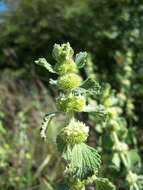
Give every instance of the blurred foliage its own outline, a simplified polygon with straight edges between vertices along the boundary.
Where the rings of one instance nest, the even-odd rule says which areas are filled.
[[[53,123],[48,133],[49,139],[45,145],[40,138],[39,129],[42,113],[53,110],[54,104],[52,98],[58,91],[54,88],[48,88],[47,77],[50,75],[38,66],[35,67],[33,63],[36,58],[43,57],[48,58],[52,64],[51,50],[54,43],[61,43],[69,41],[75,52],[87,50],[90,54],[87,65],[81,72],[83,78],[90,76],[97,79],[102,83],[106,82],[110,83],[110,92],[106,92],[110,98],[110,101],[104,102],[107,107],[112,107],[109,103],[115,101],[114,110],[122,110],[119,114],[121,123],[128,129],[129,138],[125,139],[132,149],[137,149],[143,160],[143,138],[142,134],[143,130],[143,60],[143,4],[142,0],[67,0],[2,0],[7,6],[6,12],[0,12],[0,112],[0,189],[9,190],[14,189],[19,190],[31,188],[41,190],[45,189],[52,190],[56,188],[56,183],[60,184],[59,189],[66,189],[61,182],[63,177],[59,176],[60,165],[60,161],[55,148],[52,143],[54,135],[62,125],[63,117],[58,121],[58,125]],[[94,115],[88,115],[80,114],[77,116],[91,125],[91,137],[88,142],[94,146],[100,138],[102,130],[104,131],[97,122],[99,118],[94,119]],[[115,181],[122,190],[122,184],[116,172],[110,168],[110,170],[105,170],[113,174],[108,176],[111,178],[115,176]],[[103,145],[102,138],[98,145],[100,151],[102,151],[101,145]],[[109,154],[107,149],[107,153],[103,159],[108,161]],[[102,102],[100,94],[96,101]],[[96,130],[93,130],[96,122]],[[114,157],[117,163],[119,159]],[[124,173],[120,173],[121,178]],[[93,98],[92,102],[96,103]],[[109,137],[105,135],[105,139]]]
[[[55,109],[54,104],[50,96],[47,92],[45,88],[42,84],[38,79],[33,80],[29,78],[23,80],[23,78],[26,74],[24,70],[20,70],[17,72],[9,70],[5,70],[1,75],[0,80],[1,80],[0,89],[0,97],[1,102],[0,107],[0,145],[1,143],[0,152],[0,189],[4,189],[8,190],[15,189],[26,189],[30,188],[39,189],[45,188],[40,185],[45,183],[40,183],[40,179],[43,182],[45,177],[48,181],[53,181],[58,177],[58,173],[57,169],[60,161],[57,153],[55,143],[54,134],[58,132],[58,128],[62,125],[62,120],[60,117],[59,121],[54,121],[59,123],[59,125],[52,123],[51,127],[48,131],[48,139],[46,144],[44,145],[39,135],[40,131],[39,127],[41,124],[40,120],[41,120],[43,116],[43,112],[47,112],[48,110]],[[55,171],[53,171],[50,169],[56,161],[58,163],[54,165]],[[53,153],[54,157],[50,157]],[[47,171],[47,164],[49,169]]]

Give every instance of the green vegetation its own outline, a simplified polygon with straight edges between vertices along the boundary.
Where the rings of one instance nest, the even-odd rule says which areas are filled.
[[[143,119],[142,115],[143,111],[143,32],[143,4],[142,0],[71,0],[3,0],[7,7],[6,12],[0,12],[0,136],[0,190],[66,190],[73,189],[100,190],[116,188],[118,190],[143,190],[143,184]],[[53,45],[67,43],[66,45]],[[43,128],[40,133],[41,123]],[[37,64],[34,64],[35,59]]]

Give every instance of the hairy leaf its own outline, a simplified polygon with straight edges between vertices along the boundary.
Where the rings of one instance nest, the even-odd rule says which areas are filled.
[[[116,190],[116,187],[106,178],[97,178],[96,181],[96,190]]]
[[[57,112],[52,112],[47,114],[46,114],[43,119],[43,121],[41,127],[41,132],[40,133],[42,138],[46,139],[46,132],[49,125],[53,117],[55,117],[56,113]]]
[[[34,62],[39,65],[44,67],[45,68],[50,72],[52,73],[56,73],[52,67],[47,61],[45,58],[40,58]]]
[[[95,95],[99,94],[100,90],[101,87],[100,87],[99,83],[94,80],[95,79],[89,78],[88,79],[84,81],[82,85],[80,87],[84,89],[85,91],[86,89],[86,93],[90,95]]]
[[[70,175],[81,180],[86,179],[91,176],[98,172],[98,170],[100,166],[101,161],[100,156],[96,150],[96,149],[93,148],[83,143],[79,144],[77,144],[73,147],[67,147],[67,150],[65,151],[63,156],[66,161],[68,165],[67,168],[68,168],[66,172]]]
[[[77,54],[76,55],[75,61],[76,63],[78,68],[80,68],[84,67],[85,63],[86,65],[87,59],[87,53],[85,52],[81,52]]]
[[[86,107],[85,105],[83,112],[91,112],[91,115],[94,116],[94,117],[96,121],[97,122],[103,121],[102,122],[106,120],[107,116],[107,112],[104,107],[105,106],[100,105],[94,106],[96,105],[87,105]]]

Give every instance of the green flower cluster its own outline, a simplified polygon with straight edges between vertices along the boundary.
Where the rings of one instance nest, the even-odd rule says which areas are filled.
[[[80,86],[81,84],[81,77],[74,73],[69,73],[67,74],[66,74],[62,76],[61,75],[58,79],[58,86],[61,88],[59,89],[66,90],[71,90],[75,88]]]
[[[57,106],[60,111],[67,112],[73,111],[77,112],[81,112],[84,108],[86,104],[86,100],[84,96],[78,95],[73,95],[72,93],[68,95],[66,96],[67,95],[63,95],[57,99]]]
[[[77,74],[77,66],[73,58],[73,56],[74,52],[69,43],[65,44],[60,45],[62,46],[56,44],[54,47],[53,52],[53,57],[55,58],[56,62],[55,69],[57,73],[59,76],[57,82],[58,87],[65,92],[67,91],[69,93],[63,95],[57,99],[57,106],[60,111],[66,112],[73,111],[77,112],[82,111],[82,110],[85,106],[86,102],[85,97],[80,95],[74,95],[71,91],[80,86],[82,81],[81,77]]]
[[[74,119],[72,119],[68,125],[67,127],[66,125],[66,127],[62,129],[57,138],[57,139],[59,138],[62,140],[59,142],[63,142],[64,144],[68,144],[72,145],[79,144],[86,141],[88,136],[89,128],[88,126],[87,126],[83,123],[79,121],[77,121]]]
[[[73,61],[73,56],[74,52],[72,48],[71,48],[69,43],[61,45],[61,46],[56,44],[54,47],[53,52],[53,57],[54,57],[56,61],[55,70],[59,76],[58,79],[57,83],[60,89],[64,90],[71,90],[81,85],[81,77],[76,74],[77,72],[77,66],[74,60]]]

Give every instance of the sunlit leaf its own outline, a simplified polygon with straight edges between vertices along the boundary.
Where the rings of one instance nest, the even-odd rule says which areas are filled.
[[[35,64],[42,66],[48,70],[48,71],[52,73],[56,73],[52,67],[47,61],[45,58],[40,58],[34,62],[37,63]]]
[[[99,94],[100,90],[101,87],[100,87],[99,83],[94,80],[95,79],[89,78],[88,79],[84,81],[82,85],[80,87],[84,89],[85,91],[86,89],[86,93],[91,95],[95,95]]]
[[[77,144],[73,147],[67,147],[67,150],[65,151],[63,156],[66,161],[68,165],[67,173],[75,178],[77,178],[81,180],[85,179],[90,176],[94,175],[98,170],[100,166],[101,161],[100,156],[97,151],[97,150],[83,143],[79,144]]]
[[[87,53],[85,52],[81,52],[77,54],[76,55],[75,61],[76,63],[78,68],[80,68],[84,67],[85,63],[86,65],[87,59]]]
[[[97,178],[96,181],[96,190],[116,190],[115,184],[114,186],[107,178]]]
[[[103,107],[105,106],[100,105],[94,106],[96,105],[88,105],[84,107],[83,112],[92,112],[90,113],[92,117],[93,115],[96,121],[97,122],[103,121],[102,122],[106,120],[107,116],[107,112],[105,108]]]

